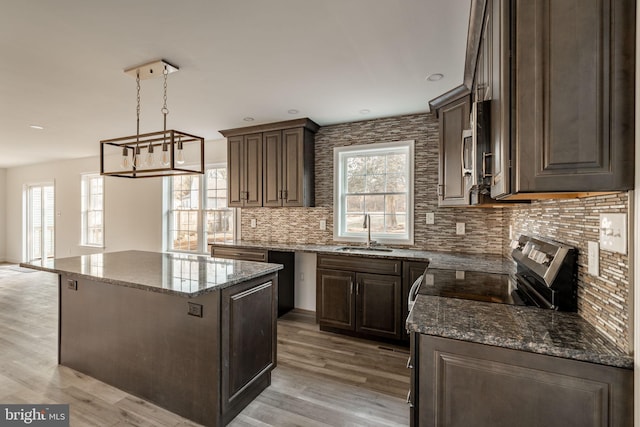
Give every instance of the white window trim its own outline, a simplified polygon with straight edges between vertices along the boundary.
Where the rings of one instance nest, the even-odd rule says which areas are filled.
[[[379,243],[399,245],[414,245],[414,174],[415,152],[415,140],[405,140],[396,142],[384,143],[377,143],[336,147],[334,149],[334,207],[334,221],[333,240],[344,242],[366,242],[367,238],[367,234],[364,230],[359,233],[355,233],[341,234],[342,220],[342,210],[344,203],[344,197],[341,190],[344,186],[343,179],[340,172],[340,161],[341,154],[364,151],[383,151],[395,148],[408,146],[409,150],[409,180],[407,209],[408,213],[407,227],[408,239],[399,239],[382,235],[378,233],[372,233],[371,239]]]
[[[199,187],[198,233],[202,237],[199,247],[197,251],[191,251],[172,249],[171,244],[170,226],[171,220],[170,215],[172,198],[172,186],[171,181],[173,177],[169,176],[163,179],[163,200],[162,204],[163,214],[163,236],[162,247],[165,252],[201,255],[210,254],[208,244],[204,238],[205,234],[204,214],[206,210],[203,205],[206,203],[206,193],[203,189],[203,176],[206,176],[207,169],[222,168],[228,169],[227,163],[217,163],[215,164],[209,164],[205,165],[205,174],[200,176],[201,180]],[[235,210],[234,221],[234,240],[238,240],[240,221],[239,223],[240,209],[236,208],[229,208]]]
[[[106,180],[98,173],[82,173],[81,176],[81,241],[79,246],[84,247],[104,249],[106,237],[105,230],[105,202],[106,188],[105,190]],[[83,187],[88,179],[92,178],[95,177],[99,177],[103,179],[102,186],[102,244],[95,244],[87,243],[87,223],[85,206],[83,205],[84,201]]]

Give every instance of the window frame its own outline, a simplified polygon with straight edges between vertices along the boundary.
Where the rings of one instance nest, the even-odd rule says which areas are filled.
[[[173,253],[198,254],[209,254],[205,220],[208,213],[214,211],[222,210],[224,209],[207,209],[207,172],[212,169],[229,169],[225,163],[206,165],[204,174],[198,174],[198,209],[185,210],[186,212],[193,211],[197,212],[197,238],[198,240],[197,249],[193,250],[188,250],[176,249],[172,247],[173,243],[172,231],[171,227],[173,219],[173,212],[178,210],[173,209],[173,180],[174,176],[165,177],[163,184],[163,209],[164,213],[163,218],[163,247],[165,251]],[[232,240],[237,239],[238,233],[238,221],[239,213],[237,208],[227,206],[224,210],[227,209],[233,212],[232,216],[233,228]]]
[[[104,177],[98,173],[82,173],[81,178],[81,246],[96,248],[105,248],[105,182]],[[100,225],[101,231],[101,242],[97,243],[88,243],[89,231],[89,225],[88,216],[89,212],[97,212],[101,212],[101,216],[102,220]],[[89,208],[94,205],[90,202],[96,194],[91,192],[91,181],[95,179],[101,180],[102,194],[101,192],[102,201],[98,210]]]
[[[344,166],[347,158],[360,154],[364,156],[377,152],[382,153],[392,151],[407,151],[408,160],[407,183],[407,218],[406,233],[400,238],[390,233],[371,232],[371,240],[380,243],[398,245],[414,245],[414,175],[415,153],[415,140],[405,140],[401,141],[334,147],[334,224],[333,237],[334,241],[353,242],[366,242],[367,233],[364,229],[360,232],[346,232],[346,174]],[[373,194],[384,194],[387,192],[381,192]]]

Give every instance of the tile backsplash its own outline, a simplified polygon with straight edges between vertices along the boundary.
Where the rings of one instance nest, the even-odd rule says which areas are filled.
[[[579,313],[622,350],[630,351],[630,301],[629,256],[600,250],[600,276],[590,276],[587,271],[587,241],[598,241],[599,216],[600,212],[629,212],[629,200],[628,193],[577,199],[535,201],[530,204],[510,206],[502,209],[488,208],[438,208],[437,193],[438,171],[438,121],[434,114],[425,113],[326,126],[321,127],[316,135],[315,162],[316,208],[259,208],[243,209],[241,215],[242,239],[252,241],[333,244],[333,147],[415,139],[414,248],[437,251],[500,255],[509,257],[509,228],[516,235],[523,233],[543,236],[578,247]],[[466,234],[461,236],[455,234],[456,222],[465,222]],[[424,215],[433,211],[436,224],[427,226]],[[326,220],[326,230],[320,230],[320,220]],[[257,219],[257,228],[250,228],[251,219]]]
[[[333,147],[410,140],[415,140],[414,213],[414,248],[452,252],[502,254],[502,240],[503,215],[500,209],[438,208],[437,192],[438,172],[438,146],[439,142],[438,121],[434,114],[425,113],[326,126],[321,127],[315,137],[315,176],[316,208],[255,208],[242,210],[242,239],[260,241],[333,244]],[[462,236],[455,234],[456,222],[465,222],[466,234]],[[427,225],[425,219],[426,212],[434,212],[435,225]],[[323,219],[327,221],[326,231],[320,231],[319,223]],[[251,219],[257,219],[257,228],[250,228]]]
[[[616,194],[579,199],[549,200],[534,202],[530,205],[515,207],[505,211],[505,222],[511,226],[515,238],[521,234],[530,234],[542,236],[576,247],[578,251],[578,313],[614,342],[617,347],[627,352],[631,351],[630,336],[630,305],[632,298],[630,290],[629,255],[611,252],[600,249],[600,271],[598,276],[593,276],[588,273],[588,241],[599,242],[600,213],[624,213],[628,215],[629,209],[629,193],[616,193]],[[505,227],[504,244],[504,257],[510,257],[508,231],[509,227]]]

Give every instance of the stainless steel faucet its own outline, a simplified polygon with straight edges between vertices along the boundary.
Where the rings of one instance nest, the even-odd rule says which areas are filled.
[[[367,231],[367,237],[366,246],[367,248],[371,247],[372,242],[374,245],[376,242],[371,240],[371,222],[369,213],[364,215],[364,219],[363,228],[368,230]]]

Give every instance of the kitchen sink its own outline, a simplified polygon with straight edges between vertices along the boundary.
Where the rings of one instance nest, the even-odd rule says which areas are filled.
[[[359,251],[378,252],[391,252],[394,250],[393,249],[381,247],[366,247],[348,246],[344,246],[346,247],[341,247],[336,250],[340,251],[355,252]]]

